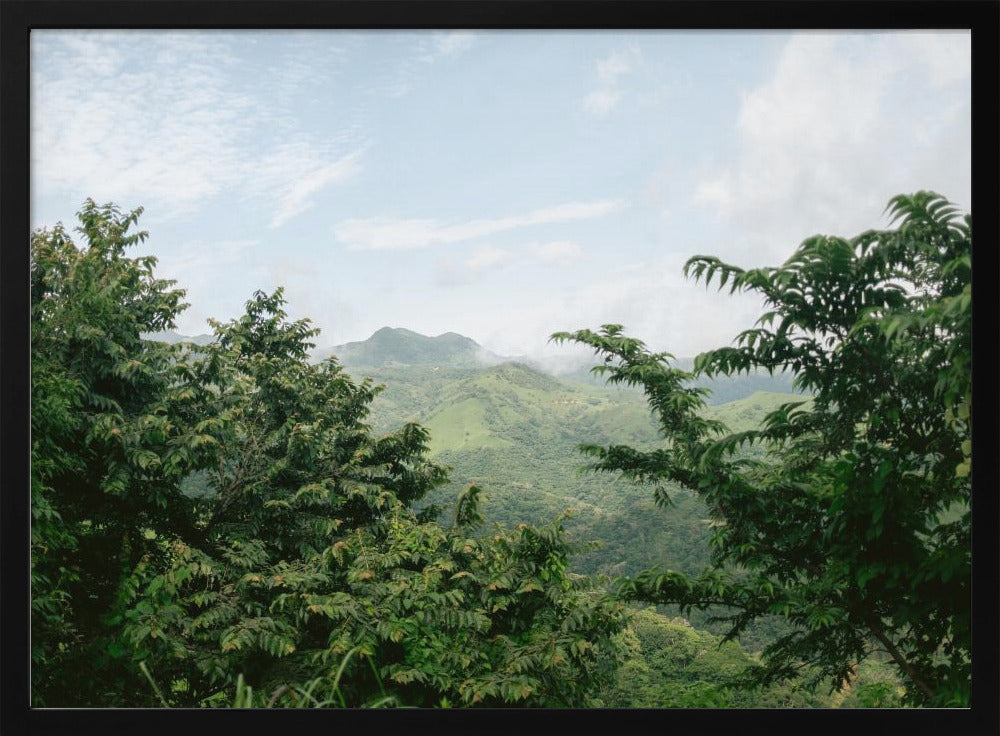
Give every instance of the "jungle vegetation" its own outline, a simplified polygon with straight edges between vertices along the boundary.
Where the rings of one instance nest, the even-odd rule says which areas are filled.
[[[352,344],[345,360],[315,352],[316,331],[307,320],[288,320],[283,291],[253,293],[243,314],[195,340],[166,339],[185,306],[183,289],[155,276],[155,258],[129,255],[148,236],[137,227],[141,213],[87,201],[79,213],[78,242],[59,224],[31,237],[31,595],[32,704],[37,707],[470,707],[860,707],[968,705],[970,688],[971,362],[971,220],[938,195],[922,192],[892,199],[893,228],[848,237],[811,237],[780,267],[745,270],[704,255],[690,259],[685,272],[708,283],[761,293],[769,308],[754,328],[689,363],[650,350],[618,325],[553,335],[594,348],[604,385],[563,380],[495,356],[477,364],[475,342],[453,333],[442,336],[446,355],[411,331],[379,331],[376,342]],[[709,406],[713,386],[729,401]]]

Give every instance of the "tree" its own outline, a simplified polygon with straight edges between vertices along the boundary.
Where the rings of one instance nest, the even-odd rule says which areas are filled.
[[[253,294],[241,318],[214,324],[215,340],[207,346],[167,345],[142,336],[172,327],[184,293],[153,277],[154,258],[127,259],[124,251],[146,236],[131,230],[140,214],[87,202],[80,214],[86,247],[77,249],[60,226],[32,238],[32,503],[33,703],[52,706],[212,706],[246,702],[247,687],[257,690],[273,705],[515,705],[570,706],[587,704],[618,653],[613,637],[623,626],[623,608],[566,571],[569,546],[559,522],[540,528],[524,526],[477,537],[473,532],[483,521],[474,486],[459,497],[454,524],[446,528],[411,506],[446,479],[446,469],[427,459],[427,431],[414,423],[376,438],[364,421],[379,387],[353,381],[333,358],[314,365],[307,359],[315,331],[306,320],[288,321],[282,291]],[[182,490],[197,476],[208,491],[196,496]]]
[[[772,613],[784,617],[794,629],[767,647],[757,682],[786,678],[811,665],[837,688],[848,681],[858,662],[878,652],[890,659],[906,684],[906,702],[922,705],[967,706],[970,692],[971,346],[971,220],[934,192],[894,197],[889,206],[896,229],[867,231],[851,239],[817,236],[807,239],[781,267],[744,270],[709,256],[695,256],[685,264],[685,274],[735,290],[761,293],[768,310],[730,346],[698,355],[692,373],[671,367],[669,353],[651,353],[640,340],[624,336],[620,325],[553,335],[553,339],[590,345],[605,361],[594,369],[615,383],[643,386],[666,443],[647,453],[626,446],[584,447],[598,469],[657,484],[657,499],[669,505],[668,483],[690,488],[704,497],[714,521],[711,566],[697,577],[656,569],[622,582],[619,592],[625,599],[679,605],[686,610],[722,607],[733,639],[753,620]],[[690,386],[692,378],[748,372],[757,368],[792,371],[797,387],[812,394],[811,400],[789,402],[769,414],[759,430],[734,433],[700,415],[706,390]]]
[[[182,305],[183,292],[153,275],[154,258],[126,258],[125,250],[143,241],[147,233],[133,229],[142,210],[124,213],[111,205],[100,207],[88,199],[78,216],[86,246],[78,249],[61,225],[34,233],[31,240],[31,462],[32,698],[35,705],[102,703],[117,706],[119,694],[144,685],[138,670],[113,667],[112,660],[122,645],[109,616],[122,580],[143,556],[155,550],[158,535],[187,535],[195,529],[197,505],[179,491],[179,480],[208,463],[210,429],[199,425],[213,399],[210,366],[191,366],[185,348],[142,339],[142,334],[169,328]]]

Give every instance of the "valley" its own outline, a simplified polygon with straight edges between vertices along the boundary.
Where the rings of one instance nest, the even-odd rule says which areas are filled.
[[[606,385],[579,369],[571,378],[557,377],[516,361],[469,368],[481,348],[472,340],[460,343],[450,334],[435,338],[384,328],[370,338],[378,346],[355,343],[343,352],[345,369],[357,380],[369,379],[385,387],[372,404],[371,424],[375,435],[389,432],[412,420],[430,430],[430,457],[449,467],[449,484],[430,492],[420,506],[439,506],[442,521],[450,521],[458,493],[470,483],[480,488],[484,499],[485,533],[496,523],[511,527],[521,523],[540,525],[559,517],[570,538],[579,546],[571,564],[576,573],[614,578],[658,566],[696,575],[708,564],[710,527],[706,506],[694,493],[677,487],[669,489],[672,505],[663,509],[655,503],[652,486],[641,486],[612,474],[590,472],[578,446],[622,444],[652,450],[660,440],[643,392]],[[765,414],[783,403],[802,399],[801,395],[778,391],[760,391],[759,387],[791,390],[784,377],[754,376],[733,377],[721,383],[725,394],[738,398],[706,407],[706,413],[738,432],[758,426]],[[772,621],[752,624],[742,643],[752,649],[760,649],[773,633]],[[689,618],[700,627],[719,635],[725,627],[709,623],[708,614],[692,611]],[[374,354],[384,359],[380,366],[361,363]],[[419,356],[420,364],[404,364],[404,359]]]

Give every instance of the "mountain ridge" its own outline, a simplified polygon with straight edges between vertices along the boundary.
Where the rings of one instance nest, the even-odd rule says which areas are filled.
[[[475,370],[510,364],[522,365],[537,373],[572,383],[605,387],[605,379],[590,372],[595,359],[591,357],[582,359],[579,366],[560,371],[553,370],[525,356],[501,356],[483,347],[472,338],[450,331],[431,337],[406,328],[383,326],[366,339],[313,350],[313,360],[318,361],[333,356],[347,369],[360,370],[418,367],[422,368]],[[757,372],[749,375],[719,376],[714,378],[698,377],[692,381],[692,385],[707,387],[712,391],[705,399],[708,404],[716,405],[744,398],[758,391],[796,394],[790,374]],[[213,339],[212,335],[183,336],[171,330],[144,337],[172,343],[185,341],[203,345]],[[684,370],[692,370],[694,358],[678,358],[672,364]]]
[[[173,344],[185,342],[201,346],[207,345],[214,340],[214,335],[203,333],[198,335],[192,336],[183,335],[173,330],[166,330],[153,333],[144,333],[140,336],[145,340],[164,342],[169,344]]]
[[[367,340],[350,342],[314,351],[314,358],[321,359],[333,356],[345,367],[385,367],[413,365],[464,368],[484,367],[509,361],[507,358],[495,354],[480,345],[471,338],[452,331],[445,332],[432,337],[404,328],[386,326],[376,330]]]
[[[415,366],[428,367],[478,369],[504,364],[521,364],[534,371],[560,380],[599,386],[606,386],[604,378],[590,372],[595,359],[591,357],[583,359],[578,367],[560,371],[554,371],[525,356],[501,356],[486,349],[471,338],[452,331],[430,337],[406,328],[395,328],[386,326],[379,329],[366,340],[351,342],[316,351],[313,358],[321,359],[334,355],[345,368],[385,368]],[[710,404],[721,404],[747,397],[756,392],[795,393],[791,374],[757,372],[745,375],[694,378],[691,385],[706,387],[712,391],[705,401]],[[673,366],[689,371],[693,368],[694,357],[674,359]]]

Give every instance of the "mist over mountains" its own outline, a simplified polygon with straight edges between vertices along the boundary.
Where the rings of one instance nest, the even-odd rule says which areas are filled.
[[[501,356],[487,349],[471,338],[451,331],[432,337],[404,328],[386,327],[378,330],[367,339],[314,350],[313,359],[317,361],[333,356],[347,369],[385,369],[414,367],[473,370],[506,364],[521,364],[532,371],[575,383],[603,386],[606,379],[591,372],[595,361],[590,355],[575,359],[567,357],[559,363],[543,363],[524,356]],[[726,403],[748,397],[757,392],[796,393],[789,374],[768,375],[765,371],[742,375],[695,379],[692,385],[708,387],[712,392],[705,400],[710,405]],[[150,339],[172,343],[185,341],[204,346],[214,338],[210,335],[183,336],[171,330],[145,336]],[[694,358],[678,358],[674,365],[685,370],[691,370]]]
[[[314,358],[318,360],[334,355],[345,368],[386,368],[414,366],[432,366],[442,368],[484,368],[507,363],[521,364],[534,371],[572,382],[605,386],[605,377],[590,372],[595,362],[590,355],[577,359],[567,358],[559,364],[545,364],[524,356],[501,356],[488,350],[468,337],[450,331],[432,338],[404,328],[383,327],[366,340],[349,343],[315,351]],[[757,392],[794,393],[791,376],[786,374],[769,375],[763,372],[734,376],[696,379],[692,384],[712,389],[706,403],[720,404],[748,397]],[[679,358],[674,365],[685,370],[692,370],[694,358]]]

